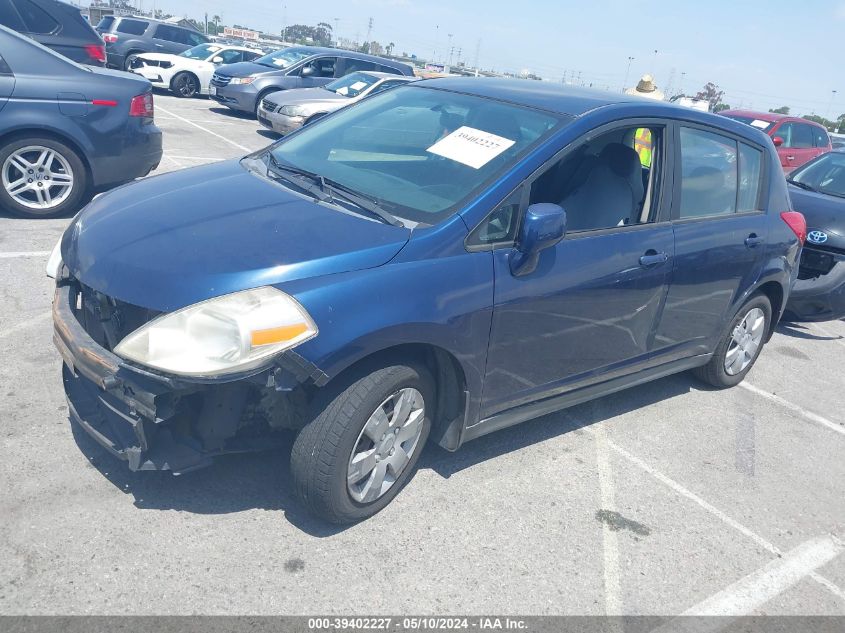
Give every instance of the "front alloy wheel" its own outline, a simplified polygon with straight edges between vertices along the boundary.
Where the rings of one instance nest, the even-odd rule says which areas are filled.
[[[425,367],[415,364],[397,364],[381,368],[359,369],[346,376],[338,377],[318,394],[313,406],[313,418],[298,435],[291,454],[291,469],[297,495],[311,512],[333,523],[349,523],[372,516],[383,508],[395,497],[410,478],[429,434],[434,400],[433,380]]]
[[[349,493],[356,502],[365,503],[377,500],[393,486],[407,467],[421,437],[425,410],[422,394],[415,388],[405,388],[392,395],[382,402],[370,416],[359,435],[349,460],[347,482]]]
[[[199,82],[194,76],[186,72],[181,72],[174,77],[172,81],[172,89],[176,96],[183,98],[187,98],[194,97],[200,90]]]

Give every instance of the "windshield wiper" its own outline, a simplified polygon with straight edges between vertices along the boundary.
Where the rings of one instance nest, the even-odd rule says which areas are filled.
[[[817,190],[813,187],[805,183],[801,182],[791,179],[786,179],[789,183],[805,190],[816,192]]]
[[[326,179],[320,176],[323,183],[328,186],[330,191],[332,191],[361,209],[366,211],[380,219],[384,222],[399,227],[405,227],[401,220],[386,210],[380,205],[372,199],[359,193],[352,189],[342,184],[330,179]]]
[[[325,202],[333,202],[332,194],[326,191],[326,184],[322,177],[309,171],[300,169],[294,166],[280,163],[271,152],[268,152],[269,161],[267,166],[268,172],[268,176],[272,174],[277,177],[284,179],[314,196],[317,200]],[[293,180],[288,174],[299,176]]]

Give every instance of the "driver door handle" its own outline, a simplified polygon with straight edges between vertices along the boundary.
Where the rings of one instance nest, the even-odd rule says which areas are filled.
[[[666,263],[668,260],[668,256],[665,252],[659,253],[652,249],[649,249],[646,253],[639,258],[640,266],[647,268],[650,267],[654,267]]]
[[[749,248],[753,248],[760,244],[764,242],[764,238],[760,237],[753,233],[747,237],[744,241],[745,246]]]

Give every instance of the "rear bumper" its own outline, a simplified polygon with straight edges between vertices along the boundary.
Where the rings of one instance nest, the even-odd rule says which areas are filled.
[[[190,471],[210,464],[216,455],[261,450],[278,446],[282,438],[272,430],[301,428],[304,423],[306,406],[300,384],[321,383],[321,373],[297,356],[279,359],[277,365],[259,374],[235,378],[228,382],[202,382],[170,377],[130,365],[95,341],[81,325],[74,312],[78,294],[74,285],[59,285],[53,301],[54,343],[63,358],[63,380],[71,420],[114,456],[126,462],[130,470],[168,470],[178,473]]]
[[[800,279],[796,281],[791,291],[785,312],[786,320],[811,321],[823,321],[839,319],[845,317],[845,255],[834,255],[834,264],[828,273],[809,279]]]
[[[125,135],[114,138],[113,143],[120,143],[120,152],[116,155],[112,152],[91,159],[93,185],[97,188],[104,188],[124,183],[147,175],[159,165],[163,155],[162,132],[153,122],[129,119]]]

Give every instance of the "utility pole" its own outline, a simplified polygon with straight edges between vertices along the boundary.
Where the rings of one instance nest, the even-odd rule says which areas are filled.
[[[449,55],[449,65],[451,65],[453,50],[454,50],[451,44],[452,42],[453,34],[449,33],[451,34],[447,34],[448,40],[448,47],[447,47],[450,52]]]
[[[208,35],[208,16],[207,11],[204,15],[205,34]]]
[[[829,105],[827,111],[827,115],[826,117],[829,121],[832,115],[830,113],[833,105],[834,99],[837,93],[837,90],[832,90],[831,93],[831,97]]]
[[[481,40],[480,37],[477,41],[475,52],[474,66],[477,70],[479,66],[479,57],[481,44]]]
[[[368,21],[368,27],[366,41],[369,45],[372,30],[373,26],[373,19],[371,16]]]
[[[628,84],[629,75],[632,62],[635,58],[629,55],[627,59],[628,61],[625,78],[622,89],[623,93]]]
[[[679,93],[683,95],[684,95],[684,89],[685,77],[686,73],[682,71],[681,76],[681,83],[679,87]]]
[[[335,29],[334,34],[335,38],[336,46],[339,46],[339,35],[338,30],[339,18],[335,17],[333,20],[335,23]]]
[[[287,31],[288,27],[287,22],[287,6],[283,4],[283,24],[282,37],[283,41],[287,42]]]

